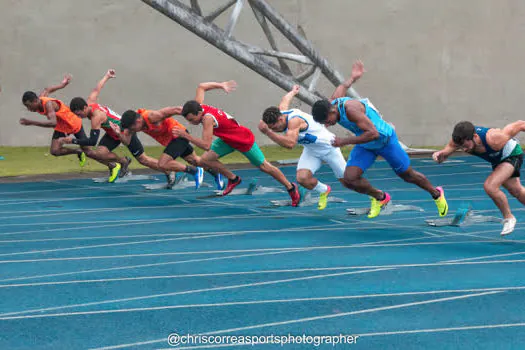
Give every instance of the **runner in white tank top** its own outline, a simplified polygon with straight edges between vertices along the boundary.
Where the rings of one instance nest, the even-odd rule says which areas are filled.
[[[331,146],[335,135],[327,130],[325,126],[314,121],[312,116],[298,109],[288,109],[291,101],[299,91],[299,86],[294,86],[292,90],[283,97],[279,107],[270,107],[265,110],[259,126],[260,131],[282,147],[291,148],[300,143],[304,148],[297,166],[297,181],[304,187],[310,190],[314,190],[320,193],[318,209],[322,210],[326,207],[328,195],[331,191],[330,186],[324,184],[314,177],[315,172],[321,167],[323,161],[327,163],[341,183],[344,176],[346,162],[339,148]]]

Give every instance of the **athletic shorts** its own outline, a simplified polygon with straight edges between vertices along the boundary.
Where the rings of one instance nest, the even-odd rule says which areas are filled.
[[[258,145],[254,142],[253,146],[249,151],[245,152],[241,152],[250,162],[253,165],[257,167],[261,166],[265,162],[265,157]],[[212,142],[211,149],[214,152],[221,158],[237,150],[227,144],[221,139],[217,138]]]
[[[164,153],[170,156],[174,159],[180,157],[184,158],[190,155],[195,151],[187,139],[179,137],[172,140],[166,147],[163,153]]]
[[[386,145],[380,149],[374,150],[367,149],[360,145],[355,145],[351,152],[347,165],[348,167],[353,166],[360,168],[364,173],[373,164],[378,156],[383,157],[389,164],[396,174],[401,174],[408,170],[410,166],[410,160],[408,155],[404,149],[401,147],[396,134],[395,131],[389,139]]]
[[[130,143],[127,147],[131,154],[136,158],[143,154],[144,150],[143,146],[138,138],[136,134],[134,134],[131,139]],[[109,151],[113,151],[117,147],[119,146],[121,142],[120,140],[116,140],[107,134],[106,133],[99,143],[98,146],[106,147]]]
[[[514,171],[512,175],[511,174],[511,178],[520,177],[521,165],[522,167],[523,159],[523,154],[518,154],[520,155],[511,156],[504,159],[499,163],[492,166],[492,169],[495,170],[497,166],[498,166],[503,163],[509,163],[514,167]]]
[[[79,139],[83,139],[87,138],[87,137],[83,128],[82,126],[81,128],[78,132],[74,134],[75,138]],[[68,136],[69,135],[55,130],[52,135],[52,140],[53,140]]]
[[[311,171],[314,175],[321,166],[323,162],[327,163],[329,165],[337,179],[343,179],[346,165],[346,161],[343,156],[341,152],[340,148],[333,148],[327,152],[319,153],[315,152],[305,146],[304,149],[299,159],[297,166],[297,170],[305,169]]]

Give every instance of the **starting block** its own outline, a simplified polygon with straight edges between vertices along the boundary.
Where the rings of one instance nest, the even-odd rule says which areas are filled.
[[[151,180],[156,180],[158,179],[153,176],[149,175],[133,175],[130,171],[127,175],[123,177],[119,177],[114,183],[125,183],[129,181]],[[109,182],[107,177],[102,177],[104,178],[93,178],[92,180],[96,183],[105,183]]]
[[[266,187],[257,185],[257,179],[252,179],[251,183],[249,184],[248,188],[240,188],[242,189],[237,188],[233,189],[227,196],[250,195],[261,195],[269,193],[282,193],[287,191],[282,189],[273,187]],[[222,196],[223,190],[215,190],[214,192],[216,196]]]
[[[475,211],[469,208],[459,208],[453,218],[443,218],[428,220],[425,222],[430,226],[438,227],[447,226],[453,226],[457,227],[464,226],[481,223],[492,222],[502,223],[504,221],[498,217],[490,216],[486,216],[482,215]]]
[[[301,200],[298,206],[300,207],[307,206],[317,205],[320,196],[312,196],[311,192],[307,192],[304,188],[300,187]],[[274,206],[280,207],[289,206],[293,205],[291,200],[273,200],[269,202]],[[329,196],[327,200],[330,203],[342,203],[347,202],[340,198]]]
[[[408,211],[414,211],[421,212],[425,211],[421,208],[416,206],[410,205],[396,204],[390,203],[380,211],[379,216],[387,215],[391,215],[395,212]],[[368,215],[370,208],[369,207],[365,208],[349,208],[346,210],[349,215],[359,216],[364,215]]]
[[[176,177],[176,179],[175,183],[171,189],[169,190],[179,190],[192,187],[194,188],[196,184],[192,181],[187,180],[187,175],[188,174],[184,173],[181,175]],[[148,190],[154,190],[167,189],[167,184],[165,183],[160,183],[156,184],[144,184],[143,187]],[[211,185],[204,182],[202,184],[201,182],[201,187],[211,187]]]

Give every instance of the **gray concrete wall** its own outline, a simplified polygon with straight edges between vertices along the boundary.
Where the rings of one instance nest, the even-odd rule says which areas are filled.
[[[349,74],[353,60],[361,57],[369,71],[356,87],[362,95],[370,97],[387,119],[395,124],[401,137],[406,143],[416,145],[438,145],[446,141],[455,122],[468,118],[479,124],[495,126],[520,118],[523,94],[521,83],[525,77],[525,44],[523,37],[525,26],[525,2],[517,0],[442,0],[438,1],[398,0],[358,1],[354,0],[272,0],[272,4],[293,24],[301,24],[317,48],[345,75]],[[195,87],[200,81],[236,79],[239,89],[228,97],[220,92],[211,92],[206,102],[222,107],[255,131],[262,109],[278,102],[283,91],[168,19],[137,0],[1,0],[0,4],[1,42],[0,57],[0,145],[48,145],[51,130],[20,126],[17,121],[21,116],[42,118],[25,111],[20,96],[27,89],[39,90],[48,84],[59,82],[66,71],[74,75],[71,85],[55,95],[67,102],[76,95],[86,96],[107,69],[115,67],[119,78],[109,82],[100,100],[120,113],[129,108],[155,108],[182,103],[193,96]],[[245,8],[234,36],[256,43],[266,44],[250,10]],[[219,4],[219,0],[201,0],[204,9],[208,10]],[[256,132],[258,143],[268,144],[268,139]],[[328,84],[323,84],[327,94],[331,92]],[[308,110],[308,106],[296,103]]]

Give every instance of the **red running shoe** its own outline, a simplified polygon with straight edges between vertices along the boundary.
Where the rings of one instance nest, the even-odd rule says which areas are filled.
[[[301,196],[299,190],[298,185],[294,183],[291,184],[294,186],[294,190],[288,192],[292,200],[292,207],[297,207],[300,202],[301,198]]]
[[[231,193],[232,190],[242,182],[241,178],[240,177],[236,177],[239,179],[236,181],[228,180],[228,183],[225,189],[222,194],[222,196],[226,196],[227,194]]]

